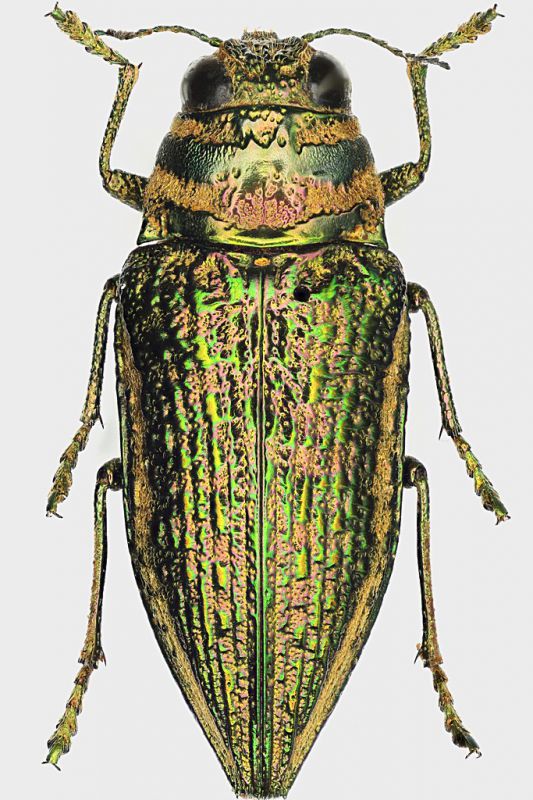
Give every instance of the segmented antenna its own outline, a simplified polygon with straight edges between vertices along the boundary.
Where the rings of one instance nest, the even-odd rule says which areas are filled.
[[[443,53],[458,48],[461,44],[474,42],[479,36],[490,31],[492,23],[496,17],[503,16],[496,11],[496,4],[486,11],[474,13],[469,20],[458,28],[456,32],[447,34],[428,47],[419,55],[403,51],[368,33],[347,28],[329,28],[306,34],[300,37],[304,41],[309,42],[335,34],[353,36],[373,43],[408,62],[436,65],[446,69],[450,68],[448,64],[437,57]],[[223,44],[223,40],[217,37],[212,37],[191,28],[169,25],[140,29],[136,31],[98,30],[94,32],[71,11],[64,12],[57,4],[50,15],[69,36],[83,44],[89,52],[99,55],[109,62],[124,65],[130,63],[123,56],[107,46],[100,37],[107,36],[122,40],[140,38],[161,32],[184,33],[192,36],[214,47],[218,47]]]
[[[329,28],[312,33],[304,34],[301,38],[308,42],[331,35],[337,34],[354,36],[372,42],[385,49],[394,55],[402,58],[409,62],[418,62],[436,65],[449,70],[449,65],[438,58],[442,53],[458,48],[463,44],[475,42],[478,37],[490,31],[492,22],[503,15],[497,12],[496,4],[485,11],[474,13],[469,20],[461,25],[455,32],[447,34],[423,50],[421,54],[417,55],[410,53],[406,53],[382,40],[364,32],[357,31],[347,28]]]
[[[107,36],[122,40],[126,40],[148,36],[154,33],[164,32],[181,33],[189,34],[214,47],[219,47],[224,41],[217,37],[211,37],[194,29],[181,26],[165,25],[161,26],[156,26],[152,28],[146,28],[135,31],[120,31],[112,29],[94,31],[97,36]]]
[[[354,36],[371,42],[385,49],[394,55],[408,61],[416,61],[439,66],[445,69],[450,69],[449,65],[438,58],[430,55],[417,55],[413,53],[407,53],[398,48],[388,44],[386,41],[375,37],[367,33],[347,28],[330,28],[310,33],[304,34],[301,38],[305,41],[310,42],[327,36],[336,34]]]

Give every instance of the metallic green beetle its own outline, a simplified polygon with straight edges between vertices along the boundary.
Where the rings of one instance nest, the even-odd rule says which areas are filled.
[[[138,244],[120,274],[106,283],[98,313],[90,383],[79,430],[63,455],[47,503],[51,515],[70,490],[73,469],[98,416],[109,313],[116,302],[115,344],[122,455],[98,471],[95,495],[95,559],[89,623],[75,687],[49,745],[47,761],[55,765],[69,747],[90,675],[102,658],[100,623],[106,556],[106,492],[123,490],[127,535],[135,576],[152,627],[171,671],[238,795],[285,796],[357,661],[377,615],[391,572],[397,547],[403,487],[415,487],[418,494],[418,558],[422,593],[423,639],[418,653],[431,672],[447,728],[456,744],[478,754],[478,746],[455,711],[438,647],[430,577],[428,480],[423,465],[404,453],[409,351],[409,313],[422,309],[427,322],[444,428],[452,438],[485,507],[503,521],[508,514],[462,433],[453,403],[436,312],[425,289],[405,281],[399,260],[388,250],[383,223],[384,208],[421,184],[430,160],[430,135],[425,88],[427,68],[445,52],[490,30],[497,8],[480,13],[415,57],[355,30],[331,29],[280,41],[274,33],[253,32],[225,42],[176,25],[132,32],[92,31],[73,13],[56,7],[50,16],[73,39],[120,68],[118,90],[101,149],[100,168],[106,190],[144,215]],[[217,49],[190,67],[183,82],[184,107],[162,144],[150,179],[109,168],[110,152],[139,69],[103,42],[102,35],[127,39],[163,30],[191,33]],[[350,110],[350,84],[342,68],[331,57],[310,47],[310,42],[336,32],[367,38],[407,61],[420,135],[420,160],[377,174],[368,144]]]

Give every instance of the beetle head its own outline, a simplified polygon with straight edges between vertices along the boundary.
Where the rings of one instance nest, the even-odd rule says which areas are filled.
[[[183,111],[198,112],[217,109],[256,106],[305,108],[311,110],[349,112],[351,87],[350,81],[342,66],[332,57],[311,47],[305,39],[297,37],[279,39],[274,32],[253,31],[244,33],[242,39],[230,39],[223,42],[214,54],[205,57],[193,63],[186,72],[182,84]]]

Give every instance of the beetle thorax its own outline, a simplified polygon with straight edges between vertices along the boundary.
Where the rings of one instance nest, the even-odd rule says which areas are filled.
[[[341,238],[359,241],[382,241],[383,192],[366,139],[361,135],[357,119],[349,114],[320,114],[316,112],[278,107],[231,108],[220,112],[178,115],[160,149],[145,195],[145,218],[141,241],[180,236],[227,243],[266,246],[313,243]]]

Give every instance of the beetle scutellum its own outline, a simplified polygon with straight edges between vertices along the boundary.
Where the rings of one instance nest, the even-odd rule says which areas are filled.
[[[400,264],[388,248],[383,224],[384,208],[420,185],[429,164],[430,136],[425,87],[426,71],[443,53],[488,31],[498,13],[491,7],[414,57],[360,32],[337,28],[282,40],[270,32],[253,32],[225,42],[176,25],[133,32],[93,32],[74,15],[56,7],[51,14],[58,26],[90,51],[120,66],[118,90],[101,149],[100,167],[105,189],[144,214],[139,241],[120,274],[107,282],[98,313],[91,376],[80,429],[63,455],[47,503],[51,515],[68,494],[76,461],[98,416],[110,306],[116,302],[115,344],[122,453],[98,471],[95,496],[95,560],[89,624],[74,690],[50,743],[47,761],[54,764],[68,751],[90,675],[102,657],[100,623],[106,552],[106,492],[123,489],[127,534],[134,571],[149,619],[168,664],[237,793],[258,796],[285,795],[360,656],[385,592],[397,547],[403,487],[415,487],[418,494],[418,548],[423,617],[422,662],[431,670],[446,726],[456,744],[475,754],[480,750],[454,709],[438,646],[430,577],[428,484],[424,466],[404,453],[409,350],[409,313],[421,309],[427,322],[444,428],[452,438],[485,507],[504,521],[506,510],[461,433],[451,393],[437,316],[425,289],[405,282]],[[162,144],[150,179],[109,168],[110,151],[139,70],[102,41],[103,34],[124,40],[163,30],[193,34],[217,49],[190,67],[183,81],[183,107]],[[420,160],[377,174],[369,146],[350,112],[350,82],[336,61],[309,43],[334,32],[367,38],[407,61],[420,135]]]

